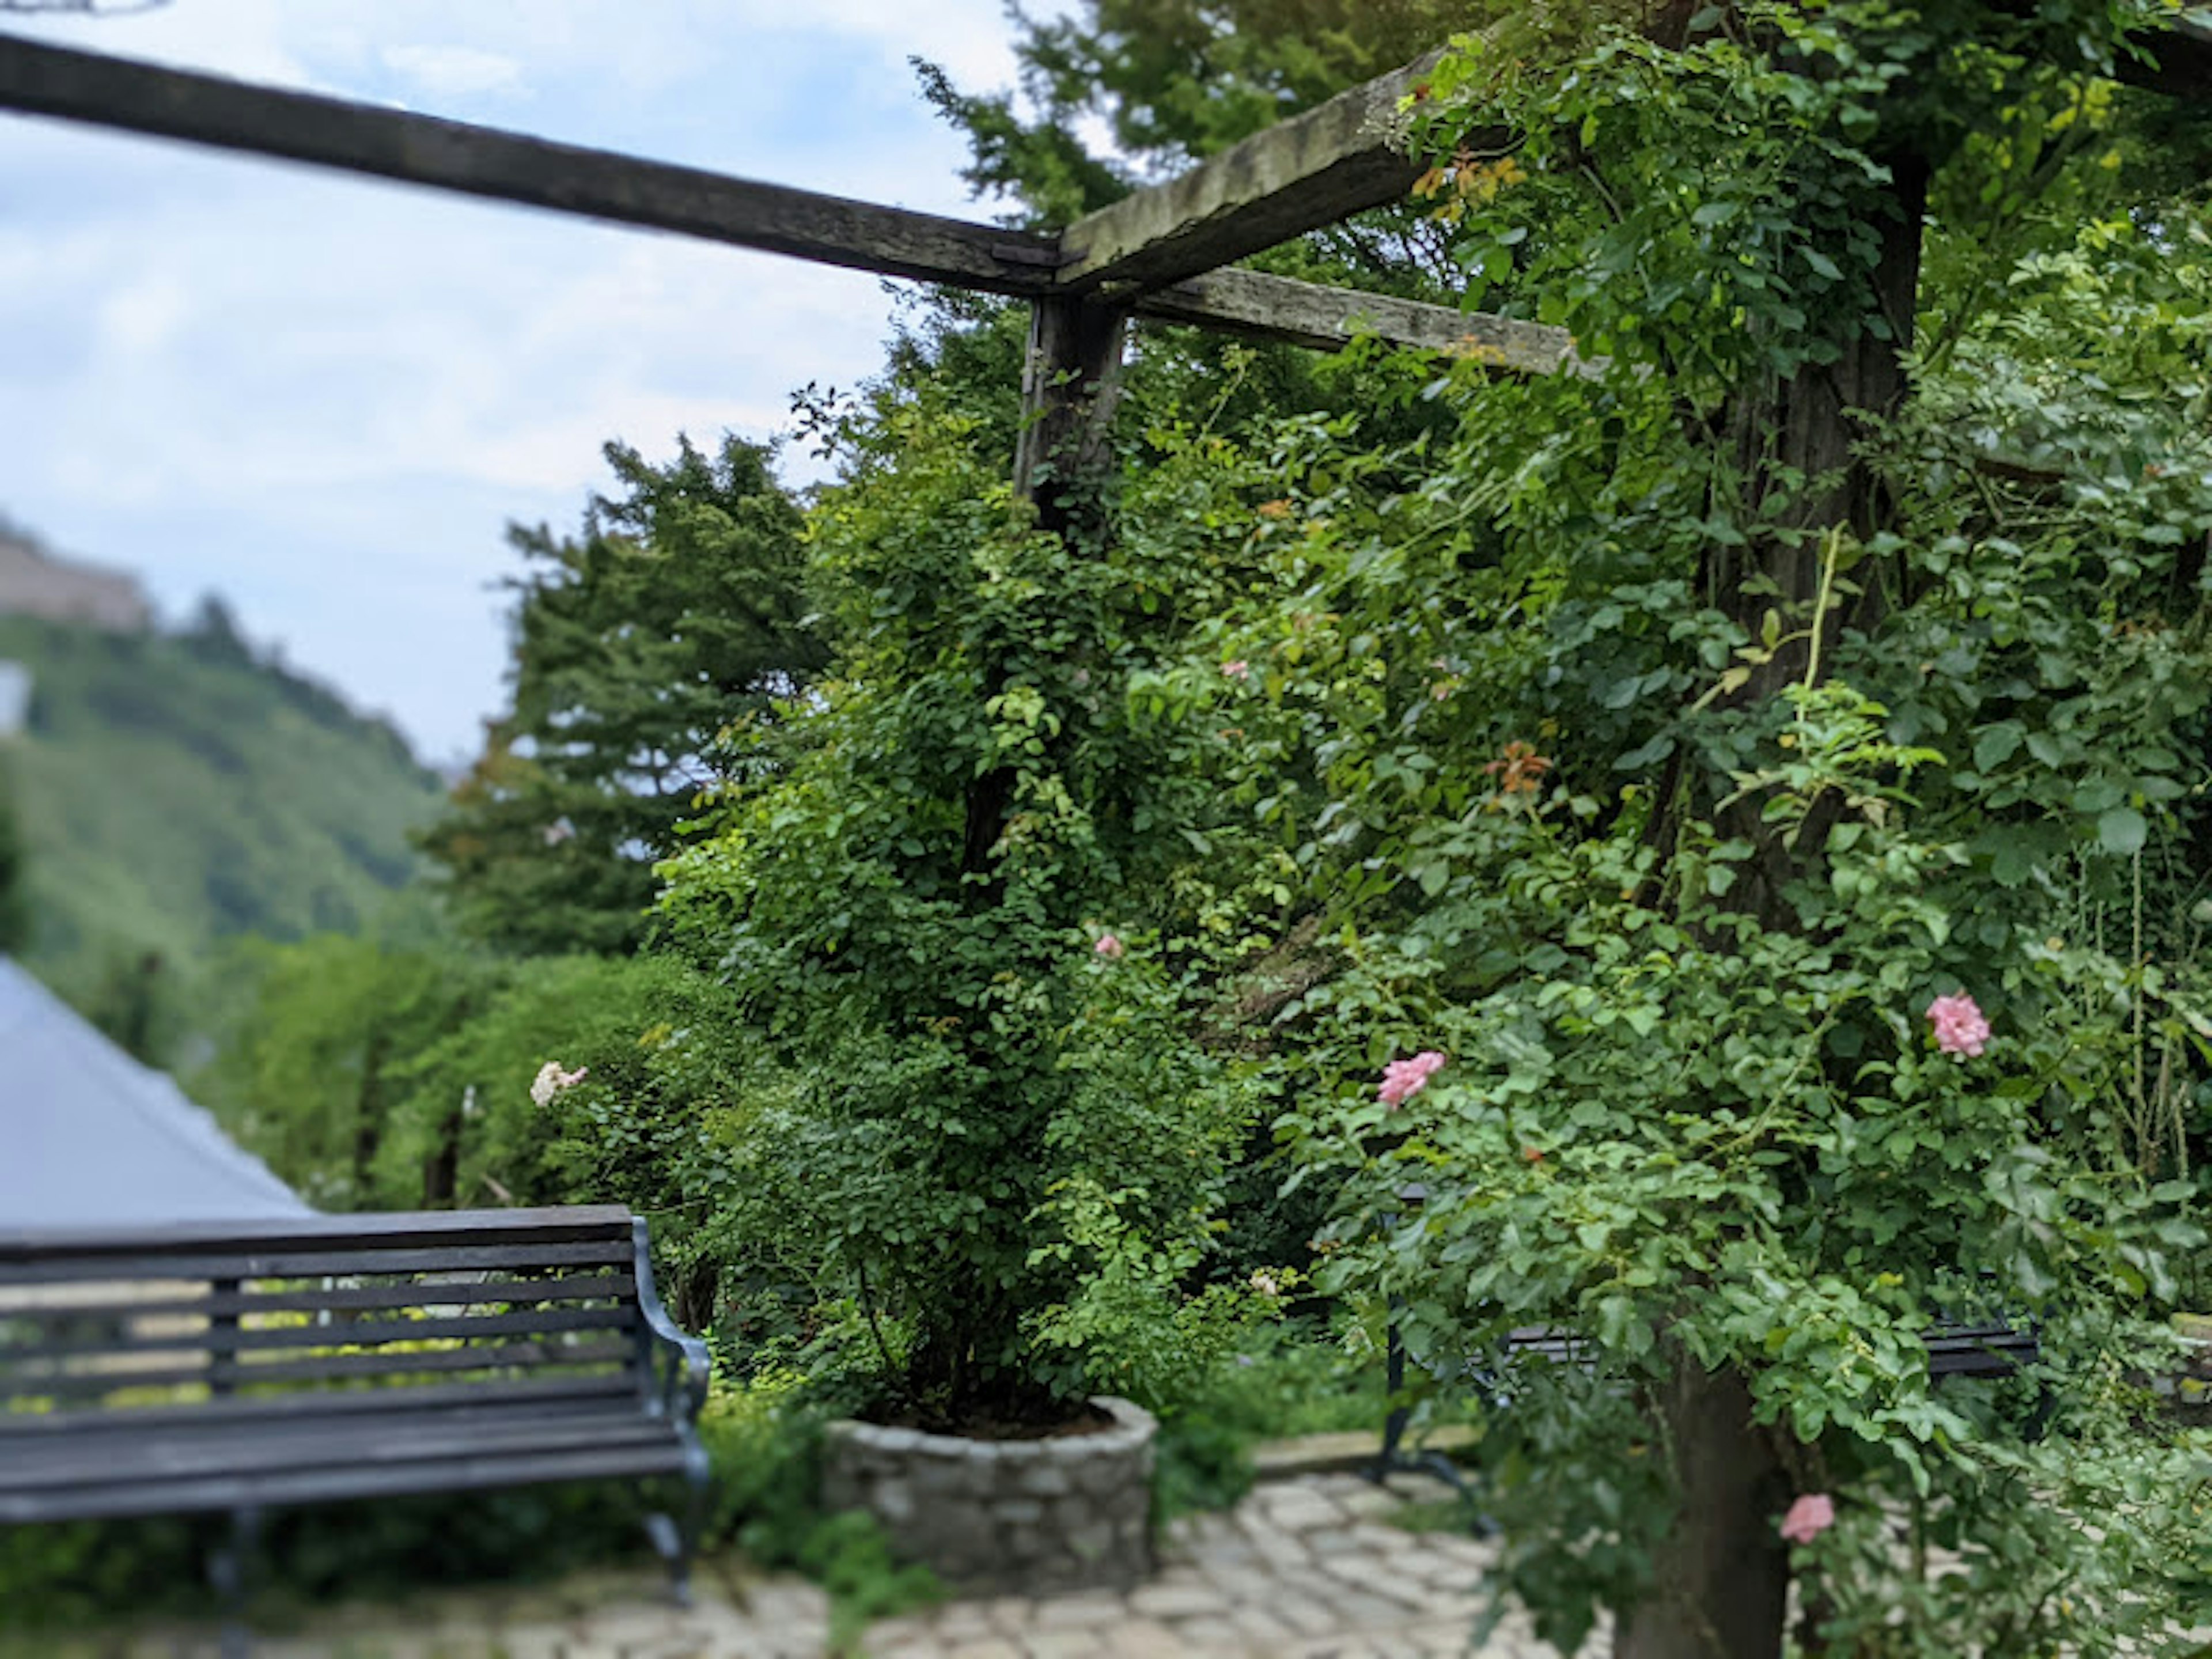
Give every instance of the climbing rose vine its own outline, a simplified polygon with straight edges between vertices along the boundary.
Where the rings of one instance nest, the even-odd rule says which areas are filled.
[[[1801,1495],[1791,1505],[1779,1524],[1780,1536],[1792,1544],[1809,1544],[1834,1524],[1835,1509],[1832,1498],[1825,1493]]]
[[[1443,1054],[1431,1050],[1389,1063],[1377,1088],[1377,1097],[1385,1106],[1396,1107],[1425,1087],[1429,1079],[1446,1062]]]
[[[1976,1059],[1981,1057],[1992,1032],[1986,1018],[1971,995],[1961,994],[1935,998],[1926,1012],[1941,1051]]]

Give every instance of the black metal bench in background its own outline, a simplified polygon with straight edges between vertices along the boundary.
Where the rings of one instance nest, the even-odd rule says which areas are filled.
[[[1999,1321],[1942,1322],[1922,1334],[1931,1378],[2004,1376],[2035,1360],[2039,1350],[2033,1328]],[[1461,1375],[1502,1408],[1510,1403],[1507,1381],[1513,1361],[1526,1354],[1553,1363],[1590,1366],[1598,1362],[1595,1343],[1573,1332],[1553,1328],[1532,1327],[1512,1330],[1490,1363],[1465,1362]],[[1402,1443],[1411,1422],[1412,1407],[1397,1403],[1386,1416],[1382,1443],[1367,1474],[1376,1480],[1399,1472],[1428,1472],[1465,1491],[1457,1469],[1439,1453],[1407,1455]],[[1386,1377],[1390,1399],[1398,1401],[1404,1392],[1407,1357],[1398,1332],[1395,1305],[1387,1335]]]
[[[665,1316],[653,1285],[646,1223],[617,1206],[553,1209],[341,1216],[249,1224],[173,1226],[128,1233],[0,1233],[0,1524],[210,1511],[232,1516],[231,1540],[210,1565],[233,1615],[225,1650],[241,1651],[244,1571],[264,1512],[272,1507],[599,1479],[682,1479],[690,1489],[683,1522],[656,1513],[647,1526],[684,1599],[708,1469],[694,1425],[708,1387],[708,1354]]]
[[[1932,1381],[1954,1376],[2003,1376],[2037,1358],[2039,1346],[2033,1327],[2001,1320],[1942,1321],[1922,1334]],[[1455,1367],[1459,1377],[1480,1388],[1498,1409],[1510,1405],[1507,1380],[1515,1360],[1526,1354],[1559,1364],[1594,1366],[1600,1358],[1597,1344],[1578,1333],[1557,1328],[1526,1327],[1511,1330],[1492,1355],[1463,1358]],[[1392,1298],[1386,1332],[1386,1386],[1391,1404],[1385,1419],[1382,1443],[1366,1472],[1378,1481],[1396,1472],[1424,1472],[1434,1474],[1462,1492],[1467,1490],[1456,1468],[1440,1452],[1407,1455],[1402,1444],[1412,1418],[1412,1407],[1402,1403],[1408,1357],[1398,1329],[1398,1302]],[[1407,1212],[1418,1212],[1431,1194],[1425,1182],[1400,1187],[1396,1195]],[[1398,1219],[1395,1212],[1381,1218],[1386,1229]],[[1418,1358],[1413,1362],[1429,1368],[1432,1362]]]

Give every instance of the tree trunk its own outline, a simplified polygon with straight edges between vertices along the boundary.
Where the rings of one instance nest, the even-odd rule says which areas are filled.
[[[441,1118],[438,1146],[424,1161],[423,1206],[426,1209],[453,1206],[457,1197],[459,1159],[464,1116],[459,1102]]]
[[[1777,528],[1738,549],[1717,549],[1706,572],[1711,597],[1757,636],[1766,611],[1778,610],[1787,624],[1808,619],[1819,587],[1823,538],[1838,525],[1862,540],[1887,526],[1892,508],[1872,471],[1852,452],[1868,429],[1899,411],[1909,391],[1901,356],[1913,339],[1929,166],[1917,156],[1892,158],[1894,181],[1889,202],[1874,224],[1881,240],[1869,324],[1848,339],[1836,363],[1806,366],[1788,380],[1775,377],[1737,396],[1723,418],[1745,494],[1735,507],[1746,525],[1754,524],[1777,492],[1792,492],[1775,517]],[[1809,658],[1809,640],[1790,641],[1753,681],[1746,696],[1753,699],[1803,678]],[[1868,622],[1880,614],[1880,592],[1871,584],[1853,621]],[[1832,640],[1847,621],[1838,610],[1826,619],[1823,640]]]
[[[1681,1353],[1656,1405],[1681,1505],[1674,1527],[1657,1554],[1656,1589],[1616,1629],[1616,1659],[1777,1659],[1782,1646],[1790,1566],[1774,1523],[1790,1495],[1769,1437],[1753,1424],[1748,1391],[1735,1372],[1708,1373],[1692,1357]]]
[[[388,1057],[390,1034],[380,1026],[372,1031],[365,1046],[361,1083],[355,1106],[355,1130],[351,1160],[354,1200],[356,1205],[365,1204],[369,1197],[376,1157],[380,1146],[385,1108],[383,1068]]]
[[[1872,626],[1886,603],[1880,581],[1865,568],[1856,604],[1814,617],[1826,537],[1838,526],[1863,541],[1887,526],[1892,508],[1871,470],[1852,453],[1867,429],[1900,410],[1909,390],[1901,356],[1913,338],[1929,164],[1917,155],[1891,157],[1894,182],[1890,200],[1877,210],[1881,247],[1867,324],[1845,340],[1840,359],[1746,389],[1724,416],[1745,495],[1736,507],[1747,525],[1769,507],[1776,529],[1741,549],[1717,550],[1707,567],[1710,599],[1759,637],[1768,609],[1779,612],[1784,634],[1818,627],[1825,665],[1828,647],[1847,625]],[[1735,1371],[1709,1373],[1691,1356],[1680,1354],[1656,1404],[1682,1508],[1657,1558],[1654,1591],[1617,1626],[1616,1659],[1778,1659],[1783,1646],[1790,1568],[1776,1522],[1793,1496],[1770,1438],[1753,1423],[1746,1380]],[[1746,799],[1721,815],[1722,833],[1747,839],[1756,850],[1738,898],[1774,931],[1796,925],[1784,889],[1820,856],[1828,821],[1808,822],[1791,847],[1760,816],[1759,801]],[[1813,662],[1811,634],[1782,646],[1741,694],[1747,702],[1804,680]]]

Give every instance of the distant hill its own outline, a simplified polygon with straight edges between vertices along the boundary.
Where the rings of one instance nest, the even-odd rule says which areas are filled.
[[[21,823],[33,933],[27,960],[46,980],[82,1006],[124,964],[158,953],[167,965],[187,972],[225,939],[251,933],[286,939],[317,931],[353,932],[419,869],[407,836],[439,810],[443,789],[387,723],[362,717],[330,690],[256,655],[218,604],[210,603],[193,628],[182,635],[118,632],[20,615],[0,615],[0,658],[27,667],[33,682],[27,724],[18,735],[0,738],[0,781]]]

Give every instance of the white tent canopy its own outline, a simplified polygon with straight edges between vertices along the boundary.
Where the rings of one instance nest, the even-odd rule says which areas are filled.
[[[131,1059],[9,957],[0,955],[0,1231],[287,1218],[313,1212],[263,1164],[228,1139],[209,1114],[191,1102],[168,1077]]]

